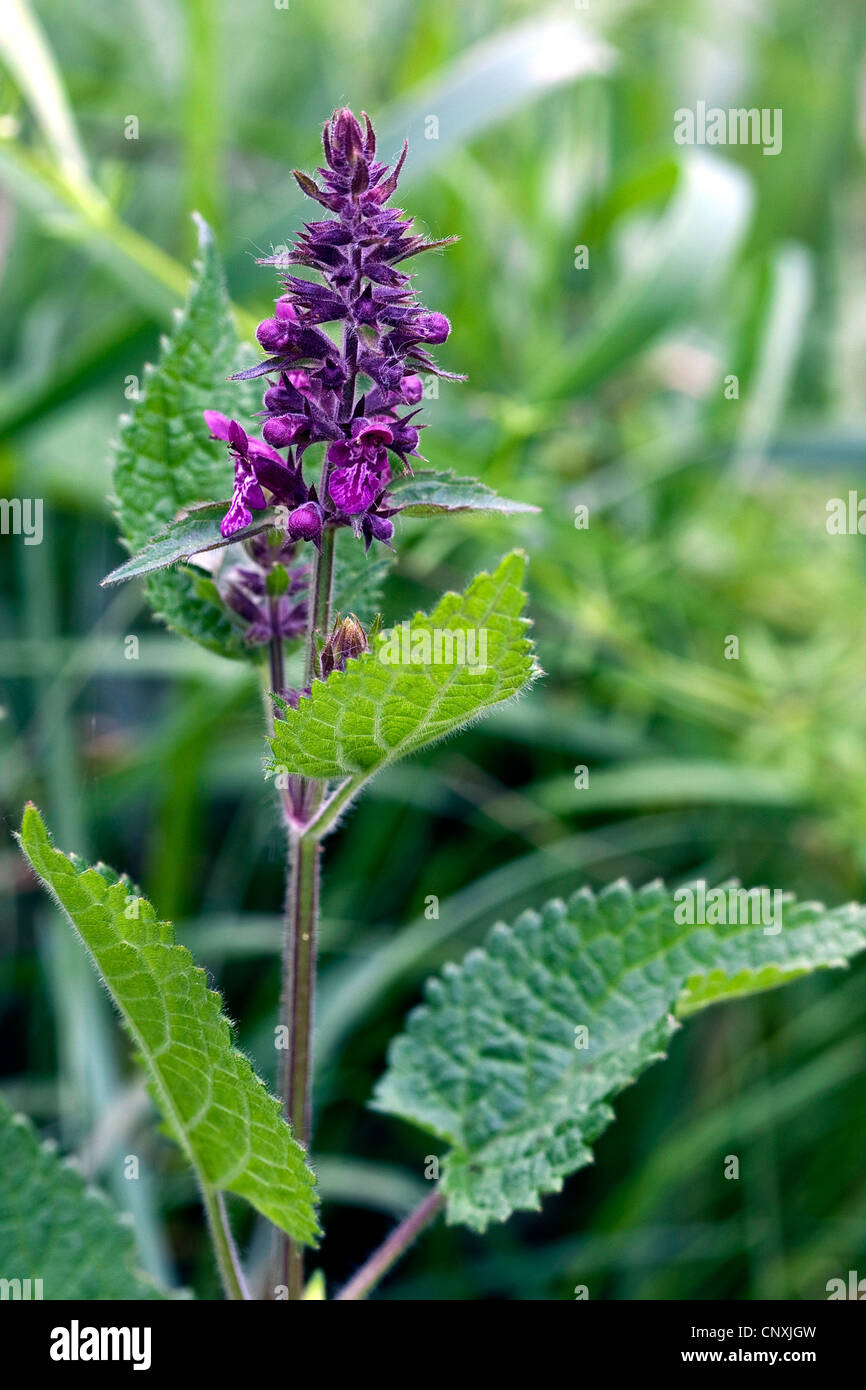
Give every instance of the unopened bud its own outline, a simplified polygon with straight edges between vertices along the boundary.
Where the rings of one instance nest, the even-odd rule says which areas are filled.
[[[337,618],[332,632],[326,642],[321,654],[321,665],[323,677],[327,678],[333,670],[345,670],[347,660],[356,659],[368,650],[367,634],[355,614],[350,614],[344,619]]]

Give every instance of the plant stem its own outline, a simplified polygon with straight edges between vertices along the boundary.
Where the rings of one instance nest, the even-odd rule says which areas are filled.
[[[203,1190],[202,1196],[213,1245],[227,1298],[231,1300],[250,1300],[251,1297],[231,1231],[222,1193]]]
[[[291,1020],[291,1047],[285,1051],[282,1089],[296,1136],[301,1143],[309,1144],[311,1110],[309,1085],[313,992],[318,914],[320,845],[316,839],[292,834],[290,848],[290,877],[286,918],[286,949],[291,965],[291,973],[285,982],[289,987],[288,997],[283,999],[283,1011]]]
[[[281,1078],[284,1113],[298,1141],[309,1148],[312,1130],[311,1082],[312,1066],[312,1033],[314,1009],[321,849],[318,837],[290,822],[281,1009],[281,1018],[288,1030],[288,1047],[284,1053]],[[329,629],[334,558],[335,530],[325,530],[312,579],[308,627],[306,685],[315,679],[317,669],[316,634]],[[283,1234],[279,1242],[279,1266],[281,1281],[287,1286],[289,1299],[302,1299],[304,1283],[303,1247]],[[301,784],[300,800],[307,818],[312,818],[321,803],[324,786],[318,782],[298,779]],[[277,655],[272,649],[271,662],[272,680],[278,671]]]
[[[283,991],[281,1013],[289,1028],[289,1045],[283,1054],[281,1089],[284,1100],[284,1111],[298,1141],[308,1148],[311,1137],[311,1068],[313,1015],[315,986],[320,860],[320,844],[315,838],[292,832],[290,836],[289,872],[284,949]],[[286,1236],[281,1239],[281,1274],[291,1299],[301,1298],[303,1293],[303,1248]]]
[[[335,1297],[337,1301],[358,1300],[365,1298],[420,1234],[436,1217],[444,1204],[444,1198],[438,1189],[434,1189],[394,1230]]]
[[[303,810],[303,827],[289,821],[289,875],[283,955],[282,1020],[288,1026],[289,1042],[282,1071],[282,1091],[285,1115],[298,1141],[308,1149],[312,1131],[311,1083],[312,1067],[312,1034],[316,978],[316,962],[321,848],[319,836],[309,827],[324,799],[325,783],[298,777],[300,803]],[[307,632],[307,653],[304,685],[308,686],[320,674],[316,634],[326,635],[330,629],[336,531],[334,527],[324,528],[310,586]],[[280,1235],[278,1264],[290,1301],[304,1298],[304,1248],[286,1235]],[[357,344],[347,328],[344,332],[344,354],[349,368],[341,405],[341,420],[350,420],[354,406]],[[320,497],[327,498],[330,464],[326,452],[321,471]]]
[[[285,672],[284,643],[281,637],[275,636],[271,638],[269,650],[270,664],[271,689],[281,696],[285,696]],[[272,609],[276,606],[272,600]]]
[[[317,672],[318,662],[315,638],[317,632],[326,634],[330,627],[330,616],[336,532],[334,528],[326,528],[321,537],[321,548],[315,570],[311,592],[310,621],[308,625],[308,645],[305,684],[310,684]]]

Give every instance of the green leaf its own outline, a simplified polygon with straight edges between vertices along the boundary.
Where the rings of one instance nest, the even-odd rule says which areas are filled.
[[[225,380],[237,367],[238,341],[221,266],[212,234],[203,221],[198,219],[200,257],[185,310],[177,313],[172,335],[163,340],[158,365],[146,367],[140,398],[123,419],[114,455],[114,484],[119,524],[130,550],[137,554],[191,505],[230,496],[234,473],[224,442],[211,440],[202,413],[206,407],[242,419],[256,408],[254,394],[247,385]],[[225,655],[237,658],[247,653],[240,633],[222,605],[196,591],[195,575],[183,566],[150,576],[147,596],[155,612],[171,627]]]
[[[0,1097],[0,1277],[6,1280],[42,1280],[41,1296],[47,1300],[157,1300],[168,1296],[137,1267],[135,1244],[131,1227],[99,1190],[88,1186],[72,1164],[59,1158],[53,1145],[39,1140],[29,1120],[14,1113]],[[35,1286],[31,1282],[31,1296],[36,1297]]]
[[[194,555],[238,543],[275,525],[277,518],[276,509],[270,508],[260,513],[250,525],[226,538],[221,535],[220,527],[229,503],[223,502],[189,508],[167,527],[136,555],[107,575],[101,582],[103,586],[113,585],[169,567],[181,561],[190,560]]]
[[[247,1058],[233,1047],[231,1024],[222,1011],[220,995],[208,989],[204,971],[196,967],[187,949],[175,942],[171,924],[159,922],[148,900],[132,895],[129,883],[101,865],[93,868],[55,849],[37,809],[31,804],[26,808],[19,840],[34,870],[63,909],[93,959],[137,1049],[150,1079],[150,1090],[172,1137],[186,1154],[206,1195],[225,1190],[243,1196],[261,1213],[300,1242],[313,1243],[318,1233],[314,1196],[314,1177],[280,1112],[280,1106],[254,1072]]]
[[[526,597],[521,588],[526,563],[523,554],[514,552],[502,561],[493,575],[479,574],[463,595],[446,594],[429,617],[419,614],[399,628],[375,636],[372,649],[324,682],[314,681],[311,694],[277,721],[271,744],[276,768],[317,778],[354,777],[364,780],[388,763],[412,753],[467,724],[501,702],[519,694],[538,673],[527,632],[528,620],[521,616]],[[418,653],[422,659],[405,663],[401,657]]]
[[[760,925],[691,925],[677,923],[675,895],[658,882],[636,891],[620,881],[596,896],[587,889],[519,916],[514,926],[496,925],[484,945],[427,985],[427,1002],[410,1015],[406,1032],[391,1045],[388,1071],[377,1088],[374,1107],[414,1122],[452,1144],[441,1173],[449,1219],[480,1230],[518,1210],[537,1209],[542,1194],[559,1190],[565,1177],[592,1161],[591,1144],[614,1118],[609,1101],[661,1056],[677,1025],[671,1011],[683,1016],[716,1001],[774,987],[819,967],[840,966],[866,946],[866,910],[854,904],[830,910],[783,895],[780,930],[773,934]]]
[[[477,479],[457,477],[453,472],[436,472],[432,470],[420,470],[411,475],[403,475],[390,485],[389,494],[404,516],[431,516],[441,513],[472,511],[508,514],[539,512],[539,508],[533,505],[499,497],[495,492]]]

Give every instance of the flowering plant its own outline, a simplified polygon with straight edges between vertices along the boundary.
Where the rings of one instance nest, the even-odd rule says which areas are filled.
[[[266,768],[287,836],[287,889],[277,1100],[236,1047],[219,997],[130,880],[57,851],[35,806],[25,812],[19,840],[30,863],[67,914],[124,1019],[167,1127],[196,1173],[227,1297],[315,1297],[303,1252],[319,1240],[311,1079],[322,843],[375,773],[522,694],[539,674],[523,613],[525,558],[518,550],[394,632],[382,631],[378,600],[401,518],[481,511],[520,514],[534,508],[499,497],[479,481],[417,466],[425,379],[461,379],[439,368],[431,352],[450,336],[449,319],[420,305],[404,262],[453,238],[430,242],[391,204],[407,148],[391,168],[377,158],[373,126],[342,109],[325,126],[319,179],[295,172],[302,191],[328,214],[307,223],[294,242],[263,260],[284,277],[274,312],[256,330],[264,360],[243,363],[212,236],[199,220],[201,259],[188,303],[116,442],[114,480],[120,529],[132,555],[105,583],[145,576],[151,605],[170,627],[221,655],[258,664],[268,707]],[[449,1150],[424,1167],[431,1191],[336,1296],[363,1298],[438,1212],[480,1231],[538,1203],[592,1158],[591,1144],[612,1119],[611,1099],[661,1054],[680,1017],[722,998],[782,983],[816,966],[840,964],[866,945],[866,912],[854,906],[829,911],[782,894],[771,925],[754,918],[751,894],[731,917],[681,911],[692,890],[615,884],[597,897],[585,889],[493,929],[485,945],[428,985],[425,1002],[393,1045],[373,1105],[417,1124]],[[0,1152],[30,1169],[33,1201],[55,1203],[57,1223],[86,1222],[93,1242],[110,1242],[130,1296],[164,1296],[145,1283],[108,1212],[95,1213],[68,1184],[52,1198],[50,1162],[34,1160],[32,1137],[0,1115]],[[275,1258],[268,1272],[251,1282],[232,1235],[227,1193],[244,1198],[276,1230]]]

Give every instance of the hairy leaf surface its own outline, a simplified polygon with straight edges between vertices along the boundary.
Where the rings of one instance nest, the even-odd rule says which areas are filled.
[[[419,470],[395,479],[389,487],[389,494],[402,513],[409,516],[431,516],[441,513],[472,511],[508,514],[538,512],[539,508],[534,505],[500,497],[485,484],[474,478],[461,478],[450,472],[438,472],[431,470]]]
[[[53,1300],[154,1300],[168,1296],[138,1267],[132,1229],[100,1191],[87,1186],[81,1174],[70,1162],[61,1160],[52,1144],[40,1142],[29,1120],[16,1115],[0,1097],[0,1277],[7,1280],[31,1280],[30,1296]],[[42,1280],[41,1295],[31,1281]]]
[[[449,1219],[480,1230],[518,1210],[537,1209],[543,1194],[560,1190],[564,1178],[592,1161],[591,1144],[615,1117],[609,1101],[660,1057],[681,1016],[718,1001],[779,985],[819,967],[840,966],[866,946],[866,909],[854,904],[830,910],[784,895],[779,932],[767,932],[762,925],[681,925],[676,921],[674,894],[657,882],[636,892],[620,881],[597,896],[584,888],[565,903],[558,899],[492,930],[485,945],[426,985],[427,1002],[410,1015],[406,1031],[391,1046],[388,1071],[376,1090],[375,1107],[419,1124],[453,1146],[442,1167]]]
[[[137,554],[107,575],[101,582],[103,586],[110,586],[164,569],[199,554],[237,544],[274,526],[277,520],[276,509],[270,508],[259,513],[251,524],[227,537],[221,536],[220,525],[230,503],[224,502],[193,507],[172,522]]]
[[[231,496],[233,472],[224,442],[211,440],[201,412],[208,407],[242,420],[257,408],[254,389],[226,380],[238,362],[238,341],[218,253],[210,229],[199,219],[199,260],[187,304],[177,315],[172,334],[163,340],[158,365],[146,367],[140,397],[123,419],[114,454],[114,483],[120,527],[131,552],[138,553],[190,505]],[[236,657],[246,654],[241,634],[209,591],[203,591],[190,569],[180,566],[150,575],[147,591],[153,609],[167,624],[221,654]]]
[[[323,682],[314,680],[311,694],[277,721],[272,741],[273,767],[318,778],[371,775],[381,767],[447,735],[522,691],[538,672],[527,633],[528,620],[523,617],[525,556],[516,552],[506,557],[493,574],[478,574],[463,595],[446,594],[430,615],[418,614],[392,633],[378,634],[371,650]],[[485,652],[484,666],[459,660],[459,636],[466,657],[473,641],[476,657],[482,652],[482,635]],[[403,662],[402,656],[426,651],[430,658]]]
[[[92,867],[55,849],[37,809],[27,806],[19,841],[33,868],[64,911],[92,957],[148,1072],[151,1092],[172,1136],[186,1155],[205,1191],[230,1191],[245,1197],[258,1211],[300,1241],[313,1242],[317,1235],[313,1176],[302,1149],[281,1116],[279,1102],[270,1095],[245,1056],[233,1046],[231,1026],[218,993],[208,989],[204,970],[196,967],[187,949],[175,942],[171,925],[157,920],[150,902],[131,893],[129,884],[103,865]]]

